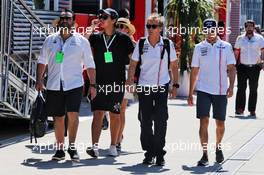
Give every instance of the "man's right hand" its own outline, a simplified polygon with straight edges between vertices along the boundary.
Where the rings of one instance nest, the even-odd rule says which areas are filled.
[[[89,89],[89,93],[91,97],[91,101],[92,100],[96,97],[97,93],[96,88],[94,87],[90,87]]]
[[[133,81],[131,81],[127,80],[126,83],[125,82],[127,92],[132,93],[134,93],[134,90]]]
[[[35,87],[37,91],[43,91],[44,90],[44,86],[43,82],[39,82],[41,81],[37,82]]]
[[[187,100],[187,102],[189,106],[193,106],[194,105],[193,100],[193,96],[194,95],[190,94]]]

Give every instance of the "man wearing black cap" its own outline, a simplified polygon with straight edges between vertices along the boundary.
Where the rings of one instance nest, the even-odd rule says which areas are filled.
[[[57,144],[57,150],[55,154],[52,158],[54,160],[61,160],[65,159],[64,146],[64,116],[67,111],[68,119],[69,145],[68,152],[72,160],[79,161],[79,156],[75,147],[75,143],[79,121],[79,110],[81,102],[83,86],[82,70],[84,65],[87,69],[91,84],[95,84],[95,66],[90,45],[86,38],[74,31],[75,18],[74,13],[70,10],[65,9],[61,14],[58,26],[59,31],[58,32],[47,37],[42,47],[38,61],[36,89],[41,92],[44,88],[43,79],[46,68],[48,66],[47,94],[46,105],[48,116],[54,116],[55,133]],[[93,99],[96,95],[96,89],[91,86],[90,93]]]
[[[116,145],[118,141],[118,136],[120,125],[120,109],[124,94],[125,71],[125,67],[129,62],[129,58],[133,51],[134,47],[130,37],[115,30],[115,26],[118,18],[118,15],[116,11],[110,8],[99,10],[99,14],[100,26],[103,30],[101,33],[93,34],[88,38],[90,42],[93,50],[96,67],[96,79],[97,95],[95,99],[91,101],[91,107],[94,115],[92,125],[92,147],[87,148],[87,153],[91,156],[95,158],[99,156],[98,148],[98,144],[101,132],[102,124],[105,111],[109,111],[110,117],[110,121],[111,143],[109,151],[109,156],[118,156]]]
[[[197,112],[197,116],[200,120],[200,128],[199,132],[201,144],[203,149],[203,156],[198,162],[198,166],[204,166],[208,165],[208,156],[207,152],[208,142],[208,128],[211,104],[213,107],[213,117],[216,122],[216,162],[220,163],[223,162],[224,158],[221,146],[221,142],[224,135],[225,127],[225,122],[227,102],[227,98],[232,98],[236,71],[235,66],[236,62],[231,45],[217,37],[217,24],[215,20],[211,19],[206,19],[203,24],[206,40],[203,41],[195,46],[192,61],[192,66],[190,82],[190,89],[188,101],[188,105],[193,105],[193,94],[197,79],[197,102],[196,106]],[[229,86],[228,83],[228,76],[229,78]]]

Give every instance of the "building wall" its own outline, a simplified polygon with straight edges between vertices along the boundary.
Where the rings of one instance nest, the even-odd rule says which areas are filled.
[[[262,6],[263,0],[241,0],[241,24],[242,24],[248,19],[254,20],[258,26],[262,24],[262,14],[264,9],[263,8],[263,4]]]
[[[230,0],[230,20],[229,18],[230,24],[231,34],[229,36],[229,42],[234,46],[237,36],[241,35],[240,34],[240,0]]]

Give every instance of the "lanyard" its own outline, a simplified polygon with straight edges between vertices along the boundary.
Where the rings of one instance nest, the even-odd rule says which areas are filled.
[[[60,48],[61,50],[60,51],[64,53],[64,49],[65,51],[64,47],[67,41],[70,40],[71,36],[72,37],[72,35],[64,41],[62,37],[60,37]]]
[[[160,78],[161,68],[162,60],[163,60],[162,56],[162,52],[163,52],[165,48],[164,49],[164,45],[160,47],[160,58],[161,56],[159,65],[158,78],[157,84],[159,87],[160,82]],[[163,56],[164,56],[164,55],[163,54]]]
[[[104,33],[103,36],[103,37],[106,49],[107,49],[107,52],[109,52],[109,49],[116,36],[115,34],[114,36],[111,41],[110,41],[108,45],[107,44]]]
[[[64,52],[64,46],[65,42],[63,42],[63,39],[60,39],[60,51],[63,52]]]

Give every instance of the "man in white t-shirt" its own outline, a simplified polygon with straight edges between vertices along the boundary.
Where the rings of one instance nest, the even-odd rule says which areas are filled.
[[[237,81],[238,83],[237,88],[238,88],[236,96],[236,105],[235,110],[237,115],[241,115],[244,113],[246,102],[246,97],[247,81],[249,81],[249,88],[248,111],[250,112],[250,116],[256,117],[256,115],[257,93],[259,77],[262,66],[261,62],[263,61],[261,58],[261,51],[264,56],[264,38],[260,35],[254,32],[255,28],[255,22],[251,20],[245,21],[245,27],[246,33],[238,37],[235,46],[235,56],[238,61],[237,70]]]
[[[173,44],[171,41],[160,36],[164,21],[162,17],[157,14],[153,14],[148,18],[146,27],[148,30],[148,37],[140,39],[136,46],[131,59],[128,75],[127,85],[132,85],[134,81],[135,70],[137,65],[140,65],[140,73],[138,79],[137,91],[139,99],[139,117],[141,125],[141,136],[140,136],[142,148],[145,152],[145,158],[142,163],[149,165],[154,163],[154,158],[156,158],[156,165],[161,166],[165,165],[164,156],[167,152],[164,150],[168,116],[168,105],[167,105],[170,82],[172,84],[170,94],[172,98],[176,98],[176,93],[178,86],[178,70],[176,52]],[[170,78],[169,70],[171,69],[172,73]],[[153,128],[153,122],[154,124],[154,131]]]
[[[201,144],[203,148],[203,156],[198,162],[198,166],[204,166],[208,165],[208,156],[207,152],[208,140],[208,128],[211,104],[213,107],[213,117],[216,121],[216,161],[219,163],[223,162],[224,158],[221,148],[221,142],[224,135],[227,102],[227,98],[232,97],[236,71],[235,66],[236,62],[232,48],[230,44],[220,39],[217,35],[217,22],[213,19],[208,19],[203,22],[204,30],[206,34],[206,39],[195,46],[192,61],[192,66],[190,82],[190,89],[188,101],[188,105],[193,105],[193,93],[197,81],[197,116],[200,120],[200,129],[199,131]],[[228,76],[229,78],[229,86],[228,83]]]

